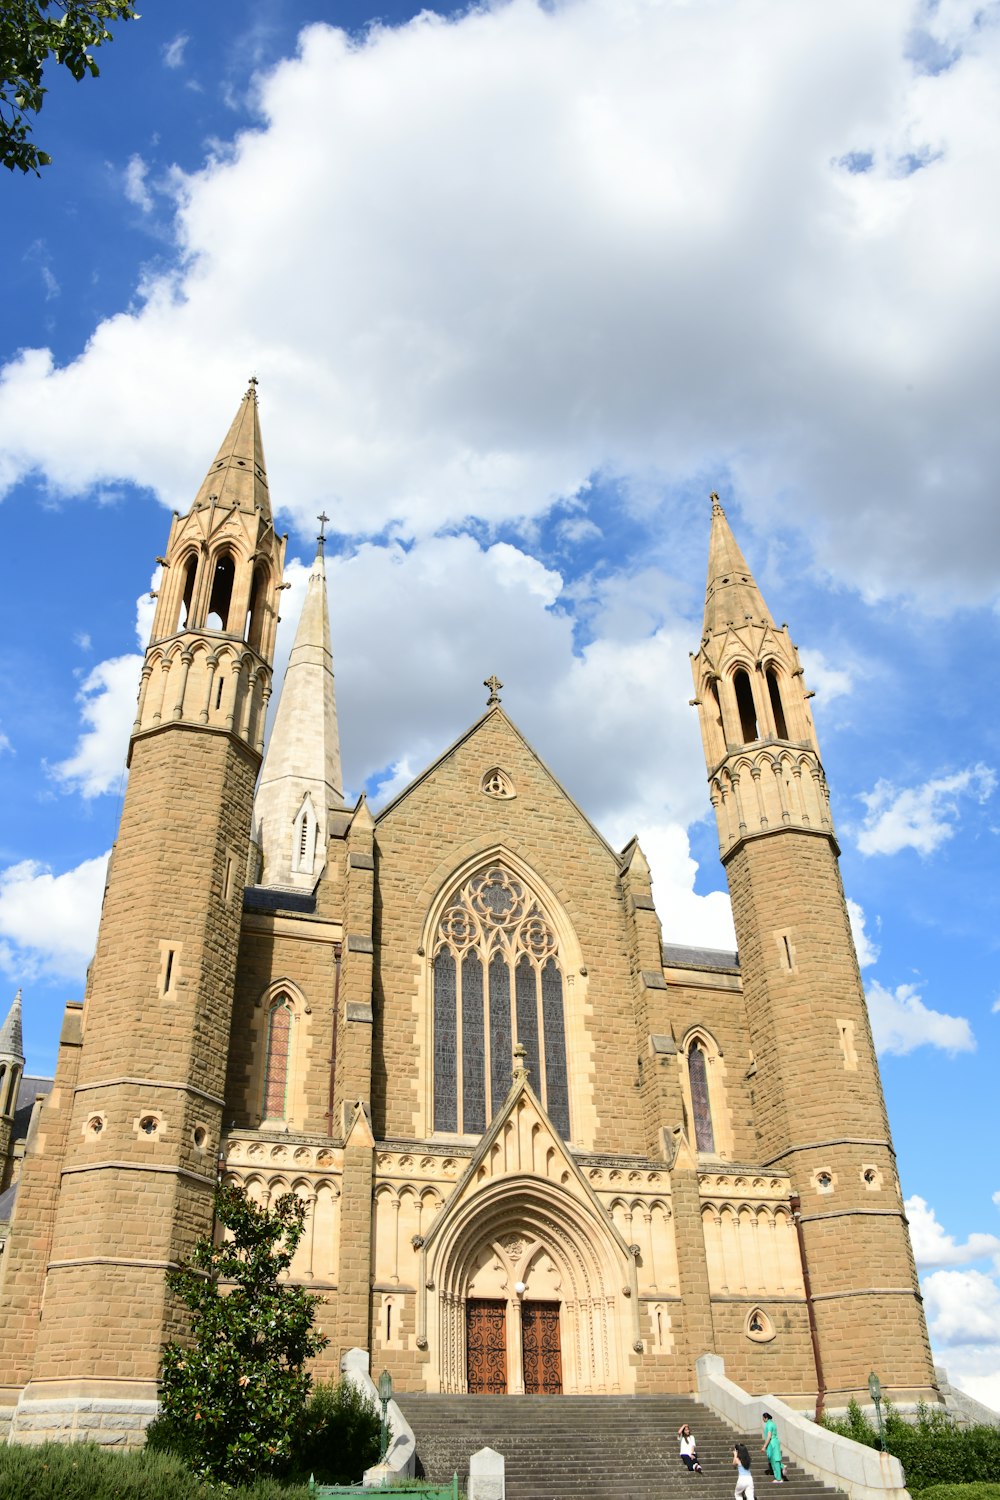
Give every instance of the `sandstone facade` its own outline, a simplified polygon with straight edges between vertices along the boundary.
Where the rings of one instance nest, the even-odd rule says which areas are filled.
[[[284,542],[274,535],[254,388],[250,389],[189,514],[173,522],[130,752],[131,774],[84,1006],[69,1009],[55,1083],[28,1144],[0,1286],[0,1398],[20,1440],[80,1431],[80,1412],[98,1411],[101,1440],[131,1440],[154,1404],[160,1343],[181,1326],[163,1277],[212,1226],[212,1190],[220,1174],[264,1203],[289,1190],[306,1200],[309,1220],[291,1272],[322,1295],[330,1346],[317,1368],[332,1374],[344,1349],[364,1345],[403,1389],[438,1391],[690,1392],[698,1355],[718,1352],[734,1380],[804,1407],[863,1394],[873,1365],[893,1400],[938,1399],[880,1082],[844,901],[823,771],[796,649],[774,625],[718,504],[714,503],[705,625],[693,666],[709,776],[739,938],[739,956],[664,945],[641,845],[611,849],[505,714],[494,678],[485,714],[385,809],[344,805],[321,539],[257,797]]]

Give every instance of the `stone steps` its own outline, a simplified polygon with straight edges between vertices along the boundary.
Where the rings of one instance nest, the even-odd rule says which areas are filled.
[[[681,1500],[720,1500],[732,1493],[736,1475],[731,1464],[732,1445],[741,1437],[692,1399],[674,1396],[606,1397],[568,1396],[448,1396],[413,1394],[396,1397],[415,1434],[419,1469],[433,1482],[447,1481],[456,1470],[462,1485],[467,1482],[470,1456],[482,1447],[490,1446],[506,1458],[507,1500]],[[782,1487],[782,1500],[828,1500],[837,1493],[789,1465],[789,1483]],[[676,1432],[687,1421],[696,1435],[703,1474],[689,1474],[679,1460]],[[750,1450],[758,1500],[763,1500],[772,1482],[757,1434],[741,1435]]]

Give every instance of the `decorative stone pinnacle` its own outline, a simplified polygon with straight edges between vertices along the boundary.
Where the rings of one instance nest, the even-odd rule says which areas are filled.
[[[527,1078],[527,1069],[525,1063],[527,1052],[525,1047],[522,1043],[518,1042],[513,1049],[513,1074],[515,1082]]]
[[[317,540],[320,551],[323,551],[325,546],[325,526],[331,518],[324,512],[317,517],[320,523],[320,531]]]
[[[499,690],[505,685],[494,674],[489,678],[484,680],[484,685],[490,690],[487,705],[489,707],[500,704]]]

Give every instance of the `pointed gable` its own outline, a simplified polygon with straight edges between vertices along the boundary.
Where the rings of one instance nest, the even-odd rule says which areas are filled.
[[[498,1186],[507,1181],[517,1193],[524,1195],[526,1176],[556,1185],[574,1200],[580,1212],[602,1226],[626,1263],[629,1250],[610,1216],[553,1125],[522,1069],[514,1082],[503,1107],[494,1120],[425,1240],[429,1252],[449,1235],[449,1229],[484,1188]]]
[[[546,763],[500,706],[495,704],[378,813],[376,822],[379,826],[390,823],[404,803],[419,791],[433,785],[451,768],[458,767],[460,776],[473,757],[482,767],[475,790],[496,802],[513,802],[519,793],[516,775],[502,764],[504,751],[511,765],[525,765],[532,777],[533,789],[545,791],[568,806],[596,842],[618,866],[619,856],[562,785]]]

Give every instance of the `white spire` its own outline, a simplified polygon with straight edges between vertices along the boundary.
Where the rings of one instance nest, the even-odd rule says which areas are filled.
[[[17,991],[7,1016],[0,1028],[0,1054],[5,1056],[19,1058],[23,1063],[22,1006],[20,987]]]
[[[335,696],[323,540],[321,534],[262,769],[255,800],[255,820],[263,858],[263,884],[312,890],[326,862],[329,809],[343,808],[343,784]]]

